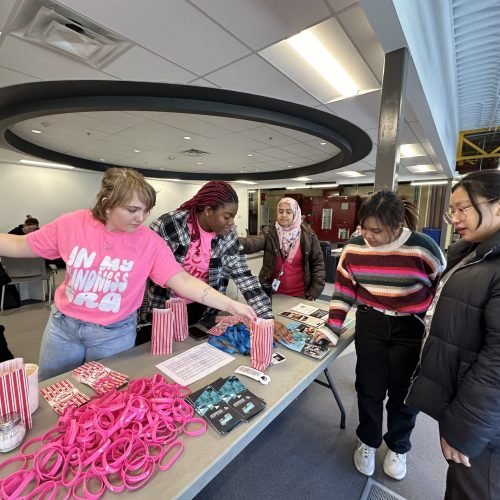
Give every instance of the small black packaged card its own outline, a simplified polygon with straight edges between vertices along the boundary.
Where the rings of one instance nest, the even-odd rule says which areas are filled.
[[[240,414],[230,405],[225,402],[217,391],[210,385],[208,385],[190,395],[187,399],[193,406],[197,413],[203,417],[215,430],[221,434],[227,433],[243,420]]]
[[[235,376],[231,376],[224,379],[220,378],[212,383],[212,387],[217,390],[223,400],[233,408],[247,421],[265,408],[266,402],[248,390],[244,384]]]

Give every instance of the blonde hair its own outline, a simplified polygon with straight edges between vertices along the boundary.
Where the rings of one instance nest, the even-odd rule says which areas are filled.
[[[131,168],[119,168],[113,167],[106,171],[101,181],[101,188],[96,198],[96,202],[92,210],[93,217],[104,223],[107,221],[107,216],[106,211],[115,207],[124,205],[129,202],[135,194],[146,207],[149,212],[156,204],[156,192],[152,186],[147,182],[142,174]]]

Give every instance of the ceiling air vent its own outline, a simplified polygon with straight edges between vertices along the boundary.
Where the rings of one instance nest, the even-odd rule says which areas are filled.
[[[187,149],[189,150],[182,151],[179,153],[185,156],[193,157],[197,157],[209,155],[211,153],[196,149]]]
[[[43,6],[38,11],[26,30],[21,37],[27,40],[70,56],[96,68],[102,67],[112,58],[130,47],[131,43],[116,36],[108,33],[99,33],[87,26],[87,23],[72,19]]]

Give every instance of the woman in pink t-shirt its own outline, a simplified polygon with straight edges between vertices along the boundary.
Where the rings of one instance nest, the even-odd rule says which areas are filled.
[[[254,320],[257,316],[250,306],[232,300],[186,272],[176,261],[168,245],[155,233],[142,225],[156,201],[156,192],[139,172],[126,168],[111,168],[104,174],[93,210],[80,210],[63,215],[36,231],[24,236],[0,234],[0,256],[31,258],[39,256],[48,259],[62,258],[66,264],[65,280],[56,291],[51,314],[43,335],[39,362],[41,381],[79,366],[84,362],[108,357],[133,347],[135,342],[137,311],[142,301],[147,278],[170,289],[186,298]]]

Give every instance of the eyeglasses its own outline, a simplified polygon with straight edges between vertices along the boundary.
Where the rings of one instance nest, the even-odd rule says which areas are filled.
[[[474,208],[472,205],[467,207],[458,207],[455,209],[451,209],[443,214],[443,220],[448,224],[453,224],[453,218],[456,218],[460,222],[465,220],[470,210]],[[496,200],[498,198],[490,198],[492,199],[485,200],[476,204],[479,205]]]

